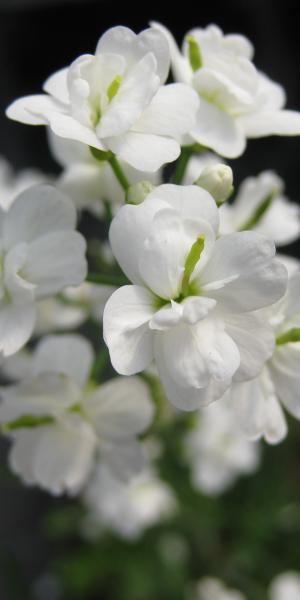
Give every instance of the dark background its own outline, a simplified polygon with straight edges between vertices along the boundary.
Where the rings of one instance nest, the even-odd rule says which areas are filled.
[[[43,81],[56,70],[68,64],[82,53],[93,52],[99,37],[107,28],[119,24],[127,25],[137,32],[146,27],[149,19],[159,20],[172,30],[179,42],[189,28],[215,22],[226,32],[239,32],[248,36],[255,46],[255,62],[258,67],[284,86],[287,92],[288,108],[300,110],[300,76],[299,69],[300,47],[299,19],[295,15],[296,3],[290,0],[276,2],[269,0],[225,0],[220,3],[209,1],[166,3],[141,2],[140,8],[129,2],[77,0],[0,0],[0,151],[16,168],[37,167],[47,171],[55,171],[56,167],[49,154],[46,142],[45,128],[24,126],[5,119],[4,110],[11,101],[20,96],[40,92]],[[56,545],[48,543],[40,528],[40,520],[45,511],[56,507],[59,502],[40,492],[27,490],[6,471],[4,457],[0,473],[0,599],[5,600],[34,597],[28,593],[29,586],[44,569],[48,559],[55,557]],[[288,195],[295,201],[300,200],[300,138],[274,138],[249,141],[245,155],[234,163],[236,182],[246,175],[255,174],[267,168],[275,169],[286,182]],[[56,600],[55,584],[50,582],[41,595],[33,596],[45,600]],[[294,245],[289,251],[298,254],[298,246]],[[275,461],[278,450],[272,450]],[[96,595],[97,600],[101,600],[102,596]]]

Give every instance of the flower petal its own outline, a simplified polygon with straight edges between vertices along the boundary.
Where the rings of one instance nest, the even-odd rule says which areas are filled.
[[[139,118],[144,110],[149,104],[159,86],[159,78],[156,74],[156,61],[152,53],[148,53],[134,66],[124,78],[117,93],[108,106],[102,116],[96,129],[97,135],[101,138],[105,138],[111,136],[118,136],[127,132],[135,123]]]
[[[81,387],[85,385],[92,365],[94,354],[91,344],[82,336],[74,334],[66,335],[50,335],[43,338],[35,350],[33,361],[33,373],[36,375],[46,372],[54,372],[64,374],[74,381]]]
[[[146,454],[142,445],[136,439],[130,439],[130,440],[115,442],[112,445],[106,442],[101,445],[101,457],[110,469],[115,477],[120,480],[127,481],[140,472],[145,468],[147,463],[146,458]]]
[[[28,415],[41,416],[52,416],[57,417],[63,415],[67,409],[78,402],[80,395],[80,390],[76,384],[64,375],[60,375],[56,373],[45,372],[45,371],[33,378],[33,368],[28,378],[19,384],[7,386],[2,389],[2,397],[3,401],[0,407],[0,418],[2,423],[12,421],[20,417]]]
[[[245,132],[245,135],[249,138],[257,138],[272,135],[277,135],[292,136],[300,134],[300,113],[295,111],[285,110],[269,111],[265,110],[251,115],[241,117],[239,121]]]
[[[152,221],[154,216],[159,209],[167,207],[165,202],[158,199],[157,201],[145,201],[141,204],[137,206],[126,205],[119,210],[112,222],[109,233],[109,238],[113,254],[124,272],[133,283],[138,284],[144,284],[138,266],[138,258],[140,255]],[[130,239],[130,244],[127,243]]]
[[[195,126],[196,115],[199,105],[199,99],[197,93],[191,88],[184,84],[176,83],[161,87],[155,95],[150,104],[144,111],[137,123],[134,126],[134,131],[173,137],[177,140],[182,135],[187,133]]]
[[[63,68],[58,71],[49,77],[46,81],[43,86],[44,91],[52,96],[57,100],[63,103],[68,104],[70,99],[69,96],[69,92],[67,84],[67,78],[68,68]]]
[[[218,381],[228,381],[234,374],[240,365],[240,357],[238,349],[234,342],[224,330],[223,324],[207,319],[195,325],[191,326],[183,324],[162,333],[155,332],[155,359],[161,377],[166,369],[166,375],[181,387],[201,389],[207,386],[211,378]]]
[[[72,203],[67,197],[55,188],[49,185],[37,185],[26,190],[15,200],[6,216],[3,226],[3,237],[5,248],[7,249],[20,242],[31,242],[47,234],[64,230],[71,230],[75,228],[76,220],[76,212]]]
[[[226,321],[226,331],[234,341],[238,347],[241,359],[240,367],[234,376],[234,381],[242,381],[246,379],[251,379],[257,376],[260,372],[264,364],[271,356],[274,350],[275,342],[275,338],[273,329],[266,322],[264,318],[254,314],[244,314],[240,315],[230,315]]]
[[[36,319],[36,310],[35,305],[31,303],[27,304],[17,305],[9,303],[5,304],[0,305],[0,350],[5,356],[9,356],[15,353],[23,347],[29,339],[33,331]]]
[[[108,148],[125,161],[135,168],[142,171],[151,172],[157,171],[163,164],[176,160],[180,153],[180,146],[178,142],[173,139],[148,133],[148,134],[131,131],[123,135],[116,137],[110,137],[105,139]]]
[[[152,337],[153,333],[149,328],[148,324],[155,311],[155,298],[147,289],[137,286],[123,286],[114,292],[108,301],[105,307],[103,317],[103,331],[104,339],[109,349],[112,364],[116,371],[124,375],[132,375],[147,368],[153,359]]]
[[[235,119],[213,104],[201,98],[200,102],[200,106],[197,117],[197,123],[191,134],[194,139],[201,144],[213,150],[217,153],[227,158],[236,158],[242,154],[246,146],[245,135],[241,126]]]
[[[137,377],[118,377],[103,384],[83,400],[83,406],[89,417],[98,436],[107,440],[123,440],[127,438],[141,433],[151,424],[154,413],[154,409],[148,387],[142,380]]]
[[[69,415],[68,418],[53,426],[45,426],[27,430],[20,430],[16,435],[9,459],[12,470],[22,478],[24,482],[30,485],[35,484],[55,495],[61,494],[65,492],[72,494],[77,493],[87,479],[91,468],[96,442],[94,435],[90,427],[75,415]]]
[[[51,98],[45,94],[41,95],[37,95],[27,96],[16,100],[6,109],[6,116],[11,119],[23,123],[33,125],[44,125],[48,123],[49,114],[54,114],[61,111],[65,111],[65,107],[60,103]]]
[[[76,286],[83,282],[85,278],[87,270],[87,265],[84,253],[85,253],[86,243],[82,235],[75,231],[51,233],[42,237],[29,245],[28,250],[27,263],[23,269],[23,275],[25,279],[37,286],[36,293],[36,298],[43,298],[47,296],[61,291],[68,286]]]
[[[274,392],[274,388],[268,374],[264,373],[251,381],[235,384],[232,388],[229,393],[232,399],[239,423],[246,436],[250,439],[257,440],[263,437],[269,444],[276,444],[283,440],[287,433],[287,426],[283,412]]]
[[[219,218],[218,209],[215,202],[210,194],[205,190],[194,185],[190,185],[180,186],[172,184],[164,184],[159,186],[148,195],[147,200],[155,199],[163,201],[179,212],[181,218],[190,219],[196,219],[208,222],[216,235],[219,227]]]

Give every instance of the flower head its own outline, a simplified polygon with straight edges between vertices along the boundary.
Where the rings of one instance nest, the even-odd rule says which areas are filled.
[[[218,210],[212,197],[204,190],[195,186],[162,185],[155,189],[140,206],[124,206],[112,222],[110,233],[112,251],[123,270],[134,285],[120,288],[109,299],[104,311],[104,338],[108,346],[113,366],[121,374],[130,375],[145,369],[154,359],[169,399],[178,407],[189,410],[207,403],[223,394],[234,376],[243,379],[254,377],[271,354],[274,346],[274,334],[268,324],[253,311],[273,303],[283,295],[286,285],[286,272],[284,266],[274,260],[275,247],[270,240],[254,232],[235,233],[216,240],[219,225]]]
[[[171,33],[160,24],[152,23],[153,26],[164,34],[169,43],[172,67],[175,80],[187,83],[197,91],[200,101],[196,125],[190,131],[185,143],[199,143],[228,158],[235,158],[241,155],[245,149],[247,138],[256,138],[269,135],[300,135],[300,113],[283,109],[285,102],[285,95],[282,87],[257,70],[252,62],[253,48],[248,39],[241,35],[232,34],[224,35],[221,29],[215,25],[191,30],[185,37],[181,53]]]
[[[94,55],[82,55],[68,67],[57,72],[46,81],[44,88],[46,95],[31,96],[17,100],[7,109],[7,115],[12,119],[34,125],[48,125],[56,135],[81,142],[99,150],[112,152],[136,169],[155,172],[162,164],[175,160],[181,151],[177,139],[193,126],[198,106],[197,94],[187,86],[181,84],[163,85],[168,75],[170,59],[168,45],[163,34],[152,28],[146,30],[137,35],[126,27],[116,27],[109,30],[100,38]]]
[[[69,285],[79,285],[84,279],[86,274],[85,245],[84,238],[78,232],[74,231],[76,223],[76,212],[71,202],[62,194],[53,187],[40,185],[29,188],[18,197],[7,212],[1,214],[0,247],[1,266],[0,271],[0,327],[1,333],[0,350],[6,356],[15,353],[27,342],[33,331],[36,319],[36,301],[45,298],[61,291]]]
[[[66,492],[75,493],[84,485],[90,473],[98,448],[103,459],[116,476],[125,479],[143,467],[143,453],[135,437],[151,423],[153,412],[146,385],[137,378],[120,378],[111,380],[98,387],[90,387],[87,383],[93,360],[93,352],[89,342],[77,335],[48,336],[41,341],[33,355],[31,365],[24,380],[1,390],[0,420],[13,442],[9,460],[12,469],[28,484],[35,484],[55,494]]]

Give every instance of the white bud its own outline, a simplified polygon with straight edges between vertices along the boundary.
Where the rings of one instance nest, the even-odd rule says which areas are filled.
[[[227,165],[220,163],[215,165],[205,167],[196,181],[195,184],[207,190],[214,198],[217,204],[221,204],[227,200],[233,191],[233,173],[231,168]]]
[[[127,203],[134,204],[138,204],[142,203],[149,194],[154,190],[155,186],[149,181],[144,180],[130,186],[128,190],[126,195],[126,199]]]

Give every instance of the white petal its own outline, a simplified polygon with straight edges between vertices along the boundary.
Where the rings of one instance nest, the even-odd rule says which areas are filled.
[[[2,303],[0,306],[0,351],[6,356],[10,356],[22,348],[30,338],[34,328],[36,317],[36,309],[33,303],[21,305],[7,304]]]
[[[188,61],[181,53],[173,36],[168,29],[159,23],[155,22],[151,22],[150,25],[159,31],[162,32],[168,42],[171,56],[171,62],[173,75],[175,80],[190,83],[192,78],[193,73],[190,65]]]
[[[273,303],[283,295],[286,287],[287,272],[282,264],[272,259],[275,252],[274,242],[263,236],[253,231],[246,231],[226,235],[217,240],[211,257],[204,270],[200,275],[199,281],[204,292],[226,306],[226,310],[237,311],[254,310]]]
[[[157,337],[155,341],[155,358],[159,373],[160,378],[164,388],[168,400],[178,409],[186,411],[192,411],[198,409],[202,406],[206,406],[223,395],[231,383],[231,378],[228,380],[218,381],[211,379],[206,387],[200,388],[191,387],[187,385],[181,385],[174,378],[169,364],[165,359],[164,350],[162,342],[162,338]]]
[[[4,247],[8,248],[20,242],[31,242],[44,235],[52,232],[75,229],[76,220],[76,212],[73,205],[68,198],[54,187],[47,185],[39,185],[30,188],[23,192],[14,202],[6,216],[3,228]]]
[[[298,369],[298,374],[293,374],[285,371],[284,366],[281,368],[278,358],[275,366],[272,361],[270,365],[270,372],[276,388],[276,391],[282,403],[287,410],[289,412],[296,418],[300,420],[300,383],[299,366]],[[298,366],[299,364],[299,355],[298,357]]]
[[[208,295],[216,299],[220,310],[228,312],[239,313],[256,310],[270,305],[282,298],[286,290],[287,278],[287,271],[283,264],[277,260],[273,260],[270,264],[260,268],[255,272],[250,273],[240,277],[234,281],[230,282],[222,288],[215,290],[209,290]]]
[[[194,139],[201,144],[210,148],[222,156],[229,158],[236,158],[243,153],[246,144],[245,137],[242,127],[235,119],[213,104],[201,98],[200,101],[200,108],[197,117],[197,123],[191,134]]]
[[[27,264],[24,268],[24,278],[37,286],[36,293],[36,298],[42,298],[61,291],[68,286],[76,286],[83,282],[86,276],[87,266],[85,255],[86,243],[82,235],[75,231],[67,231],[47,234],[29,245],[28,250]]]
[[[273,580],[269,589],[269,597],[273,600],[298,600],[300,596],[300,577],[299,572],[287,571],[277,576]]]
[[[106,109],[102,116],[96,129],[97,134],[100,138],[124,134],[132,127],[139,118],[144,110],[149,104],[159,86],[159,79],[156,73],[156,61],[153,54],[149,53],[138,62],[129,72],[120,86],[118,92]]]
[[[70,103],[69,102],[69,93],[67,83],[67,78],[68,68],[63,68],[52,75],[47,79],[43,86],[44,91],[52,96],[56,99],[66,104]]]
[[[106,31],[99,41],[96,50],[96,54],[107,53],[120,54],[125,58],[129,67],[139,60],[147,53],[152,52],[157,61],[157,71],[162,84],[167,77],[169,68],[169,56],[168,47],[162,35],[152,29],[147,29],[141,32],[138,36],[130,29],[122,26],[117,26]]]
[[[216,285],[223,280],[234,279],[241,275],[254,272],[261,267],[269,263],[275,254],[275,249],[274,242],[266,237],[251,231],[247,231],[229,234],[218,239],[215,244],[209,261],[201,276],[202,285],[211,284],[215,282]]]
[[[256,227],[256,230],[268,236],[274,240],[277,246],[286,245],[293,242],[300,237],[300,207],[295,203],[289,202],[281,196],[273,200],[270,207],[260,221]]]
[[[105,141],[109,149],[130,165],[139,170],[147,172],[152,172],[156,171],[164,164],[176,160],[180,153],[180,147],[177,141],[167,137],[151,134],[145,134],[131,131],[122,136],[106,138]]]
[[[77,403],[80,397],[80,390],[76,384],[64,375],[59,375],[55,373],[44,372],[33,379],[33,372],[30,373],[31,377],[19,384],[8,386],[2,389],[2,397],[4,401],[0,406],[0,416],[1,422],[7,422],[12,421],[24,415],[49,416],[57,417],[63,415],[68,408]]]
[[[216,235],[219,227],[219,218],[218,209],[215,202],[210,194],[205,190],[194,185],[179,186],[172,184],[162,184],[150,193],[146,200],[150,202],[151,199],[159,199],[165,202],[179,212],[181,218],[202,220],[208,222]]]
[[[88,477],[92,464],[96,441],[93,433],[90,427],[75,415],[69,415],[67,419],[53,426],[47,426],[19,431],[15,436],[15,440],[10,456],[10,465],[13,471],[20,476],[28,484],[35,484],[55,495],[66,492],[74,494],[80,489]]]
[[[65,109],[62,104],[58,102],[46,95],[33,95],[18,99],[11,104],[6,110],[6,114],[8,118],[27,124],[34,125],[44,125],[48,123],[48,119],[50,114],[52,115],[66,110]]]
[[[277,111],[264,111],[240,118],[239,121],[245,132],[245,135],[249,138],[257,138],[272,135],[294,136],[300,134],[300,113],[295,111],[285,110]]]
[[[124,272],[133,283],[138,284],[144,284],[138,266],[138,260],[140,255],[153,218],[157,211],[166,206],[165,202],[159,200],[155,202],[146,200],[141,204],[137,206],[126,205],[121,208],[112,222],[109,233],[109,238],[113,254]],[[130,244],[127,243],[130,239]]]
[[[109,349],[112,364],[116,371],[124,375],[132,375],[145,369],[151,362],[153,358],[153,342],[152,338],[153,334],[149,328],[148,324],[152,316],[155,312],[155,298],[147,289],[137,286],[123,286],[113,293],[105,307],[103,317],[103,331],[104,339]]]
[[[88,146],[80,142],[60,137],[54,134],[51,129],[47,129],[47,137],[51,152],[56,161],[63,167],[74,166],[82,163],[93,164],[94,160],[90,150]]]
[[[81,387],[85,385],[91,368],[94,356],[93,350],[91,345],[86,339],[79,335],[74,334],[66,335],[51,335],[44,337],[38,345],[34,352],[33,365],[33,373],[37,375],[44,372],[55,372],[67,375]]]
[[[154,413],[154,409],[148,387],[142,380],[137,377],[118,377],[103,384],[83,400],[83,406],[89,417],[98,436],[107,440],[123,440],[129,437],[142,433],[151,424]]]
[[[130,439],[130,440],[115,442],[111,444],[106,442],[101,445],[101,457],[111,470],[113,475],[118,479],[125,481],[129,480],[135,475],[141,472],[146,466],[146,455],[143,447],[136,439]]]
[[[93,130],[82,124],[74,118],[67,114],[55,112],[47,114],[45,114],[44,123],[50,126],[54,134],[61,137],[76,141],[101,150],[105,150],[105,148]]]
[[[239,422],[245,434],[250,439],[257,440],[263,436],[269,444],[277,444],[287,435],[287,427],[284,415],[279,403],[274,392],[274,388],[270,383],[269,376],[264,374],[248,382],[239,383],[234,385],[229,393],[232,398]]]
[[[170,136],[176,139],[182,135],[188,133],[195,125],[197,111],[199,107],[199,99],[197,93],[187,85],[178,83],[179,84],[172,84],[161,87],[155,95],[148,107],[134,126],[134,131],[136,131],[153,134]]]
[[[209,383],[210,378],[220,381],[228,381],[234,374],[240,365],[240,357],[237,346],[225,331],[222,324],[207,319],[193,326],[183,325],[161,333],[155,332],[155,358],[157,366],[162,377],[165,368],[168,372],[165,374],[181,387],[202,388],[206,387]]]
[[[266,323],[265,319],[255,314],[245,314],[239,315],[231,315],[226,322],[226,330],[238,347],[241,359],[240,366],[233,379],[239,381],[256,377],[260,372],[264,364],[271,356],[274,349],[275,341],[273,329]]]
[[[204,234],[207,238],[207,225],[204,221],[190,220],[182,220],[174,209],[168,208],[161,210],[154,216],[149,234],[145,241],[139,260],[139,271],[147,286],[158,296],[165,299],[176,299],[180,294],[185,263],[188,254],[194,242],[197,240],[198,236]]]

